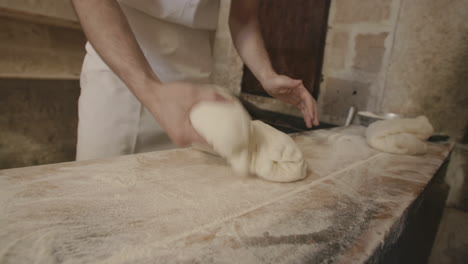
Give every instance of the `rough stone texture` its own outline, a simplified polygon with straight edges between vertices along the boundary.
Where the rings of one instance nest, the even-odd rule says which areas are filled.
[[[437,131],[446,133],[460,140],[468,123],[468,18],[468,0],[440,0],[434,1],[416,0],[402,2],[400,18],[395,36],[395,42],[385,88],[383,107],[384,111],[396,112],[406,115],[413,116],[422,114],[427,115]]]
[[[364,109],[357,109],[378,112],[395,112],[410,117],[424,114],[428,116],[437,131],[447,133],[457,140],[462,138],[468,126],[468,68],[468,21],[466,17],[468,6],[468,0],[413,1],[389,0],[385,1],[332,1],[330,27],[328,35],[323,72],[326,78],[333,78],[370,84],[369,98],[363,99],[368,102]],[[337,32],[348,32],[350,44],[342,51],[345,62],[345,68],[337,68],[341,63],[336,54],[340,54],[333,42],[334,37]],[[339,119],[324,102],[323,98],[319,98],[319,110],[323,121],[328,122]],[[330,85],[325,81],[321,86],[321,93],[326,95]],[[372,7],[375,5],[390,6],[389,16],[380,13],[387,12],[386,8],[380,9]],[[384,20],[375,19],[376,22],[364,22],[373,17],[389,17]]]
[[[348,53],[349,37],[349,32],[344,32],[336,31],[332,33],[330,46],[329,49],[328,64],[327,66],[336,70],[342,70],[345,66],[346,57]]]
[[[56,262],[73,263],[332,263],[363,263],[397,239],[404,228],[405,214],[414,204],[448,155],[450,145],[431,144],[427,155],[417,156],[393,155],[379,152],[366,145],[363,127],[351,127],[346,129],[320,130],[295,135],[294,139],[303,152],[309,167],[307,178],[302,181],[285,184],[267,182],[255,177],[243,177],[235,174],[221,158],[191,149],[182,149],[105,159],[0,171],[0,236],[0,263]]]
[[[241,86],[240,87],[243,71],[243,63],[236,50],[233,44],[228,24],[229,13],[231,0],[221,0],[220,7],[220,13],[218,23],[218,28],[216,32],[213,52],[214,60],[214,64],[212,76],[212,82],[223,87],[225,87],[235,94],[240,94]]]
[[[84,34],[79,30],[39,24],[21,20],[5,18],[0,17],[0,59],[0,77],[15,78],[68,79],[78,79],[81,71],[81,67],[85,52],[84,46],[86,42]]]
[[[77,102],[79,94],[79,86],[78,81],[12,80],[0,80],[0,169],[52,163],[75,160],[77,118]]]
[[[336,4],[337,8],[334,20],[334,23],[348,23],[371,22],[380,22],[389,19],[391,11],[392,0],[336,0]]]
[[[388,62],[390,56],[393,30],[397,22],[400,0],[368,1],[342,1],[338,0],[331,2],[329,25],[326,43],[323,72],[325,82],[321,82],[320,93],[318,100],[318,109],[321,121],[329,123],[343,124],[351,105],[355,106],[357,111],[380,111],[385,78]],[[345,98],[353,88],[353,86],[366,87],[366,92],[355,93],[351,98]],[[339,89],[344,89],[342,93],[337,93],[337,83],[329,80],[343,80]],[[341,96],[334,99],[333,96]]]
[[[384,32],[377,34],[361,34],[357,35],[356,39],[355,50],[356,48],[355,54],[354,63],[353,67],[357,69],[372,73],[377,73],[381,70],[384,55],[385,51],[385,40],[389,33]]]
[[[329,122],[340,125],[344,125],[350,107],[353,106],[359,109],[365,109],[367,105],[367,102],[370,98],[369,93],[370,83],[366,83],[357,81],[351,81],[333,78],[327,78],[327,88],[321,96],[323,97],[321,101],[322,105],[322,111],[329,115]]]

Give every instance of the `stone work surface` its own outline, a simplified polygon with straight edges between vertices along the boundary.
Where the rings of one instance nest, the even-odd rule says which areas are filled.
[[[427,156],[403,156],[381,153],[366,146],[363,127],[351,127],[346,129],[321,130],[293,135],[294,139],[303,151],[309,166],[308,177],[302,181],[286,184],[271,183],[252,177],[242,177],[235,175],[225,162],[217,157],[190,149],[183,149],[126,156],[109,159],[69,163],[0,171],[0,263],[54,262],[107,263],[193,263],[363,263],[380,247],[407,209],[422,191],[448,155],[449,146],[431,144]]]

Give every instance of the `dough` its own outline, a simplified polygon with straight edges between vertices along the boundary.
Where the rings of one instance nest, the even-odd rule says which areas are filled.
[[[239,174],[246,175],[249,173],[250,159],[249,147],[251,127],[251,119],[249,115],[239,102],[222,102],[204,101],[194,106],[191,111],[190,116],[191,123],[196,131],[205,139],[215,152],[227,160],[235,171]],[[208,150],[202,147],[202,150]]]
[[[426,116],[421,116],[417,118],[405,119],[396,119],[380,121],[371,124],[366,131],[366,136],[368,144],[374,148],[386,152],[397,154],[407,154],[411,155],[420,154],[425,154],[427,151],[427,145],[425,141],[433,134],[433,128]]]
[[[276,182],[290,182],[304,179],[307,175],[307,165],[300,150],[290,136],[260,121],[252,121],[252,130],[250,146],[251,159],[250,172],[264,179]]]
[[[239,174],[244,175],[253,174],[267,180],[278,182],[289,182],[306,178],[306,171],[307,167],[302,154],[292,139],[287,135],[260,121],[251,121],[250,117],[241,104],[237,99],[233,99],[232,103],[207,101],[199,103],[192,108],[190,115],[190,119],[194,128],[212,147],[214,151],[227,160],[235,171]]]

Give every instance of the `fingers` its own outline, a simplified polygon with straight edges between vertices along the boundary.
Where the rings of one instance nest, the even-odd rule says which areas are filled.
[[[316,101],[314,99],[314,124],[315,126],[319,126],[320,124],[318,116],[317,105]]]
[[[311,118],[305,106],[301,106],[303,107],[300,107],[301,112],[303,116],[304,121],[307,127],[310,128],[312,127]]]
[[[310,94],[305,88],[303,85],[301,88],[302,92],[301,93],[301,100],[303,104],[303,108],[307,108],[303,111],[307,113],[307,115],[304,115],[304,117],[306,124],[311,123],[316,126],[318,126],[319,125],[317,109],[317,105],[316,102]]]
[[[302,89],[301,95],[300,95],[302,103],[301,103],[304,109],[304,112],[307,114],[305,115],[304,116],[305,122],[308,128],[311,128],[314,120],[313,103],[311,96],[304,87],[301,87]]]
[[[307,94],[307,99],[305,100],[308,100],[310,105],[311,105],[309,108],[311,112],[311,114],[312,122],[314,126],[318,126],[319,124],[317,108],[317,104],[314,98],[308,93]]]

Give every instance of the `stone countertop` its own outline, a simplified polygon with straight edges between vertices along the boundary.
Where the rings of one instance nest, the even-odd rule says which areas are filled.
[[[56,262],[79,263],[153,263],[157,262],[236,263],[319,263],[323,262],[350,263],[364,263],[384,242],[391,229],[420,194],[449,154],[450,145],[431,144],[427,155],[419,156],[407,156],[382,153],[367,146],[362,127],[312,131],[294,135],[294,139],[303,151],[309,166],[308,177],[302,181],[285,184],[268,182],[257,178],[236,176],[221,158],[191,149],[183,149],[124,156],[115,158],[32,167],[0,171],[0,263],[52,263]]]

